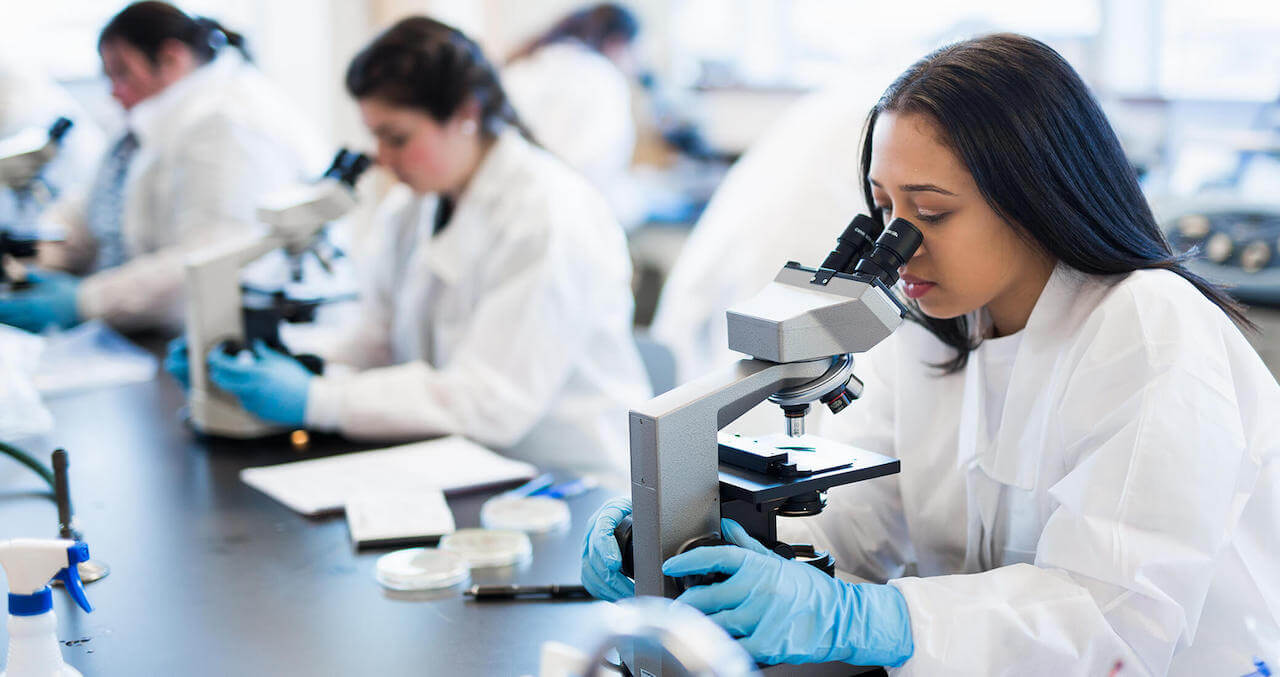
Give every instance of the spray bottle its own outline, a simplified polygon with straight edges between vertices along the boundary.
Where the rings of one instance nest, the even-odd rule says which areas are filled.
[[[48,583],[55,578],[60,580],[77,604],[87,612],[93,611],[85,596],[76,565],[89,559],[88,545],[82,542],[64,539],[14,539],[0,542],[0,568],[4,569],[9,588],[8,603],[9,614],[8,629],[10,641],[5,672],[0,672],[0,677],[80,677],[80,673],[63,661],[56,635],[56,621],[52,606],[52,593]]]

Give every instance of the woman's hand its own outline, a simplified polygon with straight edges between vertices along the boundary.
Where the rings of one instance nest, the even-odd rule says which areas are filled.
[[[844,583],[807,564],[786,559],[768,550],[733,520],[723,519],[722,530],[726,539],[735,545],[700,547],[666,560],[662,573],[678,577],[698,574],[721,573],[731,575],[726,581],[688,589],[677,599],[699,609],[741,642],[755,659],[768,664],[842,661],[857,665],[899,666],[912,655],[913,649],[907,605],[898,589],[885,585]]]

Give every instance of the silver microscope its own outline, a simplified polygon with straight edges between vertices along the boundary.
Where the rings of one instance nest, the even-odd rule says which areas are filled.
[[[185,266],[187,292],[186,331],[190,361],[189,413],[192,425],[201,433],[242,439],[255,438],[281,432],[281,428],[248,413],[234,396],[219,389],[210,382],[204,355],[218,345],[233,350],[252,345],[253,339],[262,339],[275,349],[283,349],[277,334],[280,321],[307,321],[314,313],[317,302],[297,302],[282,293],[244,287],[241,282],[241,269],[268,253],[282,248],[287,255],[294,279],[301,277],[301,257],[313,253],[326,268],[324,253],[319,251],[326,225],[350,212],[356,206],[355,183],[372,162],[368,156],[342,149],[319,181],[285,190],[267,197],[257,211],[258,218],[269,227],[268,232],[223,243],[188,257]],[[316,370],[316,364],[300,358],[303,365]]]
[[[889,290],[898,278],[897,271],[922,243],[922,235],[911,223],[899,218],[883,229],[869,217],[859,215],[843,232],[836,247],[818,270],[789,261],[770,284],[751,299],[728,310],[728,347],[752,357],[666,393],[629,412],[633,516],[616,530],[624,558],[624,572],[635,577],[637,595],[676,597],[687,587],[724,580],[722,575],[675,579],[662,575],[661,564],[668,558],[697,546],[723,544],[719,532],[720,517],[734,518],[758,541],[785,557],[796,557],[832,574],[835,567],[830,556],[807,545],[790,545],[777,541],[776,517],[815,515],[824,508],[826,489],[899,472],[898,460],[804,434],[804,416],[815,401],[838,413],[861,395],[862,384],[853,374],[853,353],[865,352],[889,336],[903,321],[908,309]],[[719,430],[767,398],[783,409],[786,435],[756,438],[719,434]],[[674,674],[669,656],[636,646],[631,672],[638,675]],[[849,674],[857,669],[845,664],[769,667],[765,674]]]
[[[26,130],[0,141],[0,184],[9,188],[14,196],[16,217],[27,214],[34,203],[45,202],[52,198],[51,192],[42,179],[43,170],[58,155],[64,138],[73,125],[72,120],[60,116],[47,131],[36,128]],[[28,285],[25,269],[14,259],[31,257],[36,254],[37,239],[34,224],[0,223],[0,289],[20,289]]]

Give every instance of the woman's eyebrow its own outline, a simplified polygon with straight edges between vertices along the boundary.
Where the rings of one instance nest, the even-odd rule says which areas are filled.
[[[899,189],[905,192],[934,192],[945,195],[954,196],[957,194],[933,184],[906,184],[899,186]],[[868,178],[869,182],[877,187],[883,189],[882,185],[874,179]]]

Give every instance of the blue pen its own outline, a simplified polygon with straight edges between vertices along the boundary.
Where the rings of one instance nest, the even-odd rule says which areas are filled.
[[[553,476],[549,473],[544,473],[521,485],[502,494],[508,496],[523,497],[536,495],[547,490],[553,484]]]
[[[574,497],[590,491],[598,486],[598,482],[592,479],[586,478],[582,478],[553,486],[546,487],[534,492],[529,496],[544,496],[561,499]]]

